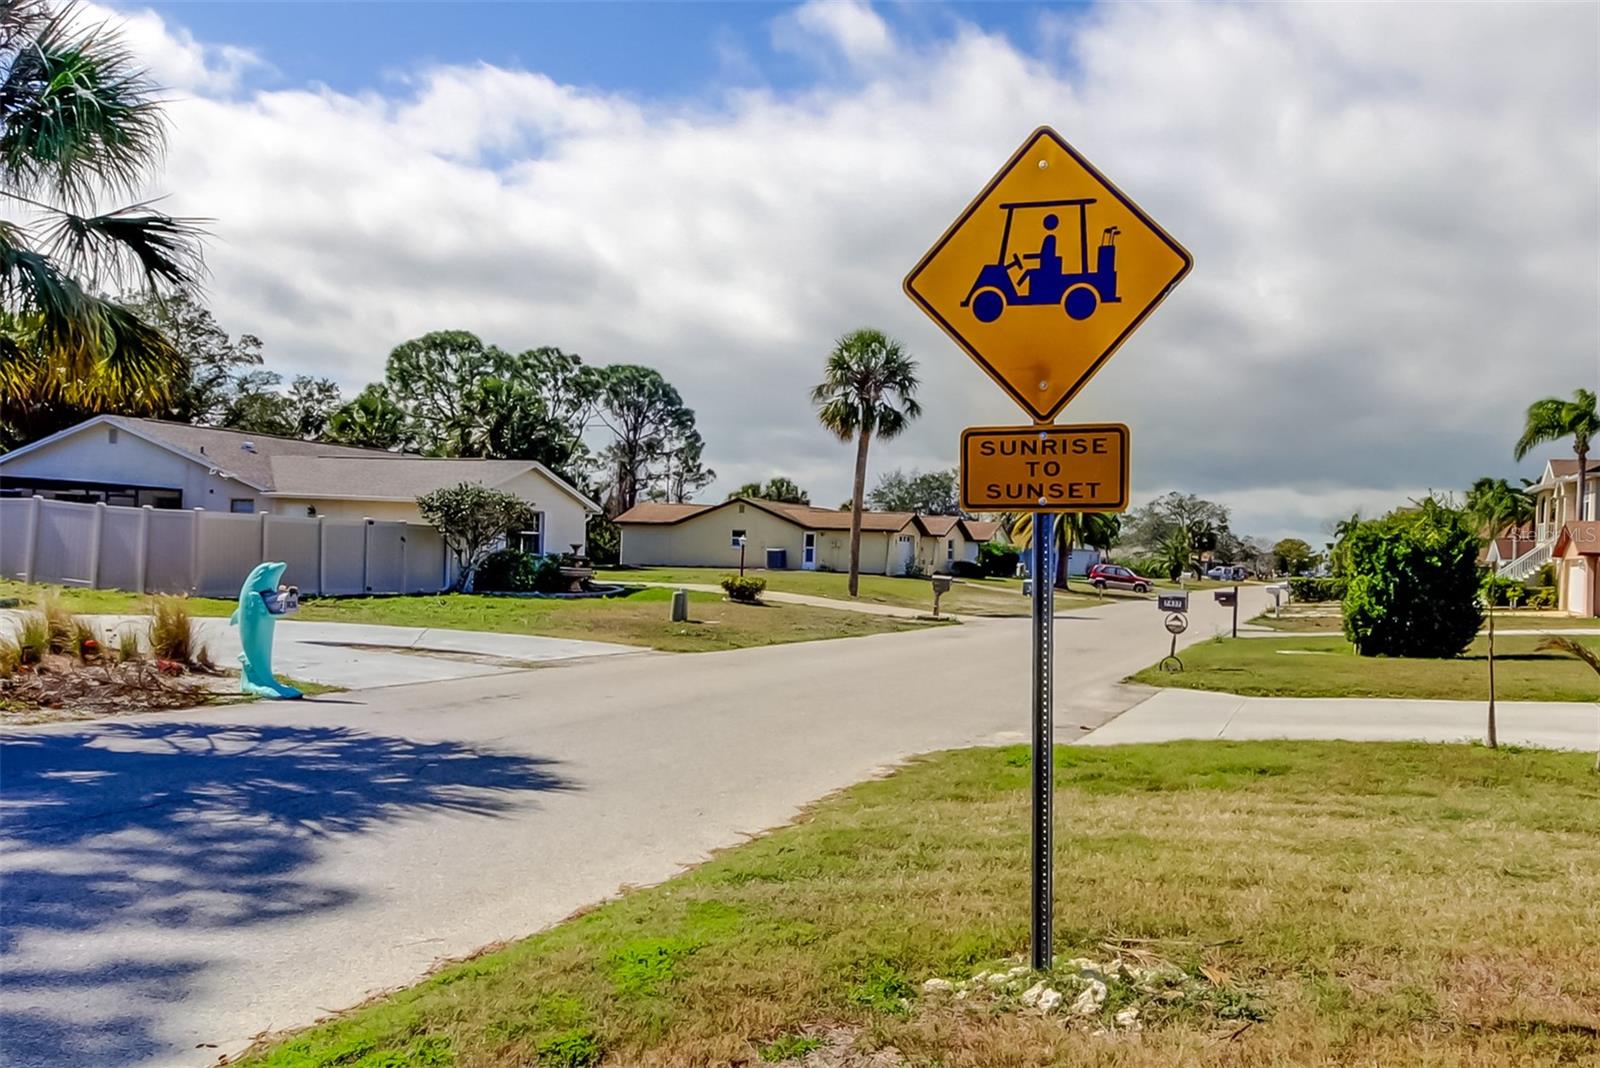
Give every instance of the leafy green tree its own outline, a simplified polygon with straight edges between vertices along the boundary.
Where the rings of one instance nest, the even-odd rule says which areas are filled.
[[[958,472],[953,469],[925,472],[913,470],[909,475],[897,468],[881,476],[868,499],[873,508],[885,511],[912,512],[925,515],[960,515],[957,486]]]
[[[410,434],[426,452],[446,456],[469,456],[481,453],[482,438],[477,408],[481,408],[481,380],[496,377],[502,352],[484,344],[476,335],[466,331],[434,331],[394,347],[386,363],[385,384],[396,405],[405,412],[412,429]]]
[[[478,484],[464,482],[455,486],[443,488],[419,497],[417,503],[423,519],[437,529],[456,561],[457,569],[453,590],[462,590],[488,555],[502,544],[508,532],[530,526],[534,520],[534,510],[529,504],[513,494],[488,488]]]
[[[691,426],[680,433],[676,433],[666,441],[661,451],[660,489],[652,491],[652,496],[675,503],[684,503],[716,478],[716,472],[703,465],[704,442],[699,432]]]
[[[330,414],[323,440],[342,444],[392,450],[402,447],[407,442],[407,422],[405,414],[394,402],[383,383],[368,384],[355,399],[341,406]]]
[[[775,476],[764,485],[760,481],[745,483],[728,495],[728,500],[737,497],[747,497],[783,503],[810,505],[809,494],[798,486],[794,481],[784,476]]]
[[[1543,398],[1532,403],[1526,411],[1524,431],[1514,446],[1514,457],[1520,461],[1540,444],[1571,437],[1578,462],[1579,519],[1595,518],[1586,514],[1585,480],[1589,470],[1588,457],[1591,442],[1600,432],[1600,411],[1595,390],[1580,388],[1574,391],[1571,401],[1555,397]]]
[[[0,221],[0,435],[14,442],[47,433],[62,412],[152,414],[162,411],[185,376],[182,357],[167,338],[126,304],[98,294],[132,286],[152,293],[194,285],[201,271],[200,229],[194,220],[177,219],[139,202],[101,211],[95,202],[111,196],[131,195],[149,179],[162,157],[165,134],[158,90],[115,29],[84,22],[77,6],[38,0],[9,0],[0,7],[0,200],[12,207]]]
[[[1524,488],[1511,485],[1507,480],[1485,477],[1475,481],[1466,496],[1466,514],[1488,540],[1496,538],[1508,527],[1512,528],[1513,554],[1516,555],[1521,528],[1533,519],[1535,507],[1533,499]]]
[[[685,406],[679,393],[654,369],[636,365],[614,365],[601,369],[598,402],[599,418],[615,437],[603,456],[613,474],[611,501],[614,515],[633,507],[650,479],[650,466],[660,461],[671,441],[682,439],[694,426],[694,412]]]
[[[177,388],[163,416],[178,421],[204,425],[218,425],[229,402],[235,379],[244,369],[262,365],[262,340],[250,333],[232,337],[218,323],[209,309],[189,290],[166,295],[129,293],[120,300],[163,334],[182,357],[188,375]]]
[[[1481,542],[1472,520],[1462,511],[1430,497],[1416,508],[1359,524],[1347,539],[1348,578],[1343,605],[1344,632],[1362,656],[1452,657],[1460,654],[1473,640],[1482,622],[1477,557]]]
[[[1229,510],[1224,506],[1196,496],[1173,491],[1128,514],[1123,526],[1123,542],[1166,555],[1172,550],[1175,534],[1181,534],[1188,545],[1188,556],[1184,569],[1199,577],[1204,554],[1215,550],[1232,540]]]
[[[279,389],[283,378],[273,371],[256,370],[237,376],[233,382],[219,421],[220,425],[241,430],[287,437],[315,438],[321,433],[340,404],[338,386],[329,379],[302,375],[294,378],[287,393]]]
[[[1328,548],[1329,573],[1336,578],[1345,576],[1348,569],[1348,538],[1362,523],[1361,515],[1357,512],[1351,514],[1348,518],[1336,522],[1333,527],[1334,541]]]
[[[914,397],[918,384],[915,362],[898,342],[876,329],[861,329],[841,337],[825,362],[823,381],[811,391],[822,425],[844,442],[856,438],[856,455],[853,488],[848,590],[851,597],[858,596],[861,529],[869,445],[874,436],[887,440],[896,436],[922,412]]]
[[[1281,574],[1292,575],[1303,575],[1314,566],[1317,558],[1316,553],[1308,543],[1299,538],[1284,538],[1272,545],[1271,553],[1275,570]]]

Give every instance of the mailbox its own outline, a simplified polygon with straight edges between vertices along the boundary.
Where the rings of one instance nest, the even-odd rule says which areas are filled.
[[[1231,589],[1215,591],[1214,596],[1215,601],[1220,605],[1227,607],[1233,606],[1236,602],[1236,591]]]
[[[948,592],[952,584],[952,580],[950,576],[937,575],[932,578],[932,583],[933,589],[936,594],[942,594]]]
[[[1161,612],[1166,613],[1176,612],[1187,613],[1189,609],[1189,601],[1187,592],[1158,594],[1157,600],[1158,608]]]

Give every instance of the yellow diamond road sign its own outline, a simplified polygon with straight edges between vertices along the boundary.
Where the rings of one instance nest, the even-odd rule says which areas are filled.
[[[907,293],[1035,419],[1049,421],[1076,394],[1192,267],[1190,254],[1053,130],[1043,126],[1032,134],[910,273],[903,284]]]

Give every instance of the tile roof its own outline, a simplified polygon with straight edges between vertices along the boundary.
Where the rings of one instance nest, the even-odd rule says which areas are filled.
[[[1552,555],[1558,558],[1565,555],[1570,544],[1579,555],[1600,555],[1600,521],[1594,520],[1570,521],[1564,524],[1554,546]]]
[[[1578,469],[1576,457],[1571,459],[1553,459],[1549,461],[1553,474],[1558,477],[1569,477],[1575,475]],[[1588,474],[1592,475],[1600,472],[1600,459],[1590,459],[1588,469]]]

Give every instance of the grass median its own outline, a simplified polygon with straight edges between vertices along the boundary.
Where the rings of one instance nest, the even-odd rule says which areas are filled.
[[[732,603],[715,594],[690,594],[690,622],[670,622],[670,589],[644,589],[622,597],[573,600],[451,594],[355,598],[307,599],[290,621],[355,623],[514,633],[613,642],[675,652],[717,651],[793,642],[895,633],[939,623],[790,604],[745,605]],[[142,614],[150,612],[151,597],[122,591],[50,587],[59,591],[67,611],[83,614]],[[229,616],[237,605],[232,600],[192,597],[185,599],[192,616]],[[24,609],[36,603],[42,588],[0,579],[0,597],[17,597]]]
[[[941,612],[979,616],[1028,616],[1031,601],[1021,593],[1020,579],[963,579],[954,581],[950,590],[940,598]],[[930,611],[934,599],[929,579],[861,574],[857,601]],[[835,572],[809,571],[771,571],[748,568],[746,573],[765,579],[770,591],[800,594],[849,602],[847,574]],[[715,586],[738,569],[679,567],[639,567],[602,570],[597,577],[616,581]],[[1102,604],[1102,597],[1088,592],[1079,579],[1080,589],[1056,592],[1055,604],[1061,609]]]
[[[936,755],[820,803],[803,819],[657,887],[630,893],[546,932],[441,972],[423,983],[246,1056],[252,1068],[752,1065],[789,1059],[798,1064],[990,1068],[1027,1065],[1472,1067],[1593,1063],[1600,1041],[1600,879],[1593,852],[1600,825],[1600,781],[1581,754],[1402,744],[1208,742],[1057,751],[1056,948],[1063,956],[1160,960],[1204,979],[1193,993],[1148,1003],[1140,1035],[1113,1027],[1120,990],[1089,1020],[920,993],[926,977],[965,977],[1024,951],[1027,937],[1028,765],[1026,749],[976,749]],[[851,1052],[835,1059],[801,1059],[822,1045]]]
[[[1487,698],[1487,641],[1480,636],[1461,657],[1446,659],[1360,657],[1342,636],[1289,635],[1232,639],[1219,638],[1193,645],[1181,652],[1184,671],[1166,674],[1153,665],[1132,676],[1129,681],[1156,686],[1227,692],[1243,696],[1393,698],[1466,700]],[[1588,666],[1563,654],[1539,650],[1536,636],[1503,636],[1496,639],[1496,695],[1501,700],[1552,701],[1593,701],[1600,698],[1600,680]],[[1577,639],[1600,650],[1600,636]]]

